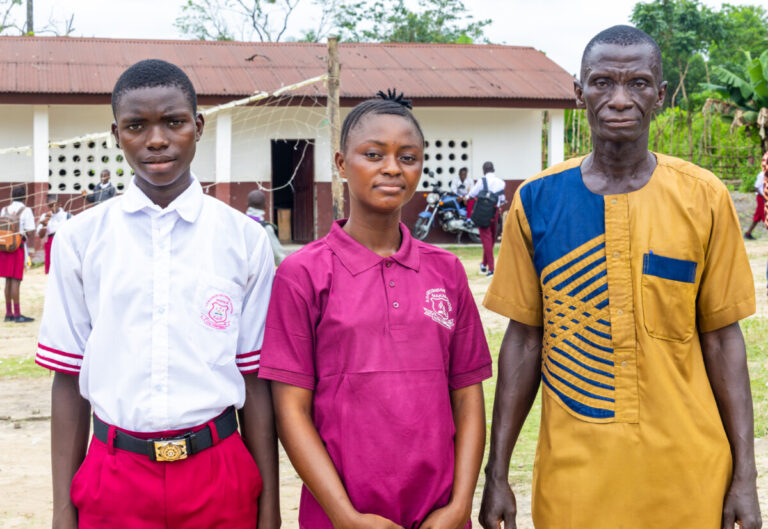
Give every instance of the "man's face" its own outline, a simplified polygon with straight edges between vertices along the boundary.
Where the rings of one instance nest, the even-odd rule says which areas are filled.
[[[107,171],[103,171],[100,175],[100,180],[102,184],[105,184],[109,182],[110,178],[110,173]]]
[[[648,131],[654,110],[660,109],[663,103],[667,84],[659,78],[660,67],[656,63],[650,46],[643,44],[624,46],[616,44],[599,43],[594,46],[583,60],[581,81],[574,81],[575,93],[579,107],[586,108],[588,120],[595,139],[616,142],[631,142],[637,140]]]
[[[196,143],[203,131],[203,117],[199,114],[194,114],[190,103],[182,90],[174,86],[158,86],[156,87],[135,89],[125,93],[120,99],[115,112],[116,121],[112,127],[113,133],[136,177],[143,180],[152,187],[166,187],[183,178],[189,179],[190,166],[195,153]]]
[[[58,212],[60,206],[59,205],[58,201],[53,200],[55,201],[49,201],[48,203],[48,207],[51,213],[54,214]]]
[[[761,160],[761,168],[763,172],[764,172],[768,171],[768,152],[766,152],[763,156]]]
[[[467,173],[468,172],[464,170],[460,170],[459,172],[459,176],[462,181],[466,179]]]

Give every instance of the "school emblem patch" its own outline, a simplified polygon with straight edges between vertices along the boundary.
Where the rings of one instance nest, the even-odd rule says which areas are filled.
[[[436,289],[431,289],[426,292],[426,306],[423,313],[437,323],[450,330],[455,326],[455,319],[449,318],[453,309],[450,301],[444,289],[438,288]]]
[[[231,299],[227,296],[223,294],[216,294],[208,300],[201,315],[201,319],[204,324],[212,328],[221,330],[229,328],[230,321],[233,311],[233,305]]]

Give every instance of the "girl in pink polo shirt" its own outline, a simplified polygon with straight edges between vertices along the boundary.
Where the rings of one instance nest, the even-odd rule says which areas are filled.
[[[341,135],[341,151],[335,154],[336,167],[349,184],[350,217],[333,225],[329,234],[287,258],[278,269],[268,312],[259,376],[271,380],[279,434],[290,459],[304,482],[298,522],[303,529],[358,528],[469,528],[472,500],[482,458],[485,436],[485,419],[481,381],[491,376],[491,360],[480,320],[461,262],[452,254],[414,239],[400,221],[402,206],[413,196],[422,172],[424,137],[407,101],[380,93],[381,98],[360,103],[345,119]]]

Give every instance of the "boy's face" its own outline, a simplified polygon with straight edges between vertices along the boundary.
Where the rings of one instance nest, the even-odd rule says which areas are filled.
[[[195,115],[189,102],[182,90],[174,86],[159,86],[131,90],[122,95],[116,108],[112,132],[128,163],[134,171],[140,188],[164,188],[178,182],[188,182],[190,175],[190,166],[195,154],[196,144],[202,134],[204,123],[202,115]]]
[[[48,205],[50,212],[54,214],[58,212],[60,206],[58,202],[59,201],[53,200],[48,202]]]

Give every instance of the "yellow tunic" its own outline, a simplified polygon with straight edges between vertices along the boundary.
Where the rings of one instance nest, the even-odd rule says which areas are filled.
[[[533,481],[533,521],[538,529],[719,529],[724,495],[731,476],[731,453],[705,369],[698,333],[719,329],[755,312],[753,280],[735,210],[726,188],[712,173],[679,159],[657,154],[658,164],[649,182],[639,190],[625,194],[601,196],[590,192],[581,181],[580,158],[564,162],[526,181],[517,191],[505,225],[497,269],[483,304],[510,319],[543,328],[542,416]]]

